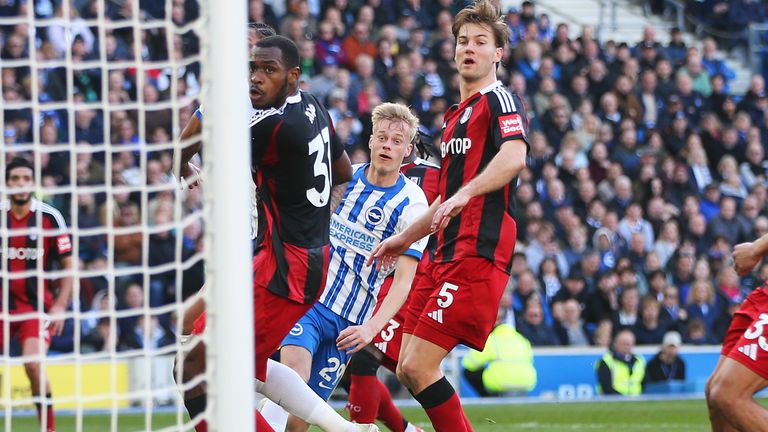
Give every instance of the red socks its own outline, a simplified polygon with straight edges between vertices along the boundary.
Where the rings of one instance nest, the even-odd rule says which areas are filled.
[[[195,431],[198,432],[206,432],[208,431],[207,427],[207,423],[206,420],[200,420],[195,426]]]
[[[358,375],[352,374],[349,395],[349,403],[350,419],[358,423],[374,423],[376,418],[381,396],[378,384],[380,383],[375,375]]]
[[[256,431],[259,432],[275,432],[273,428],[270,425],[264,418],[259,411],[255,411],[256,425]]]
[[[47,394],[45,398],[46,402],[46,432],[54,432],[56,428],[55,423],[54,411],[51,402],[52,394]],[[36,407],[39,421],[42,426],[42,404],[36,403]]]
[[[404,432],[407,423],[405,421],[399,409],[395,406],[388,388],[381,381],[376,380],[380,397],[377,416],[392,432]]]
[[[442,378],[425,389],[414,397],[422,406],[429,417],[436,432],[471,432],[472,428],[461,407],[459,398],[455,391],[445,377]]]

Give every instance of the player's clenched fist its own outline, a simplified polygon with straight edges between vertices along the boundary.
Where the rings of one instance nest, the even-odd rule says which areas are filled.
[[[754,249],[754,243],[750,242],[746,242],[735,246],[733,254],[734,265],[735,269],[740,275],[744,275],[750,272],[757,264],[760,261],[761,257]]]

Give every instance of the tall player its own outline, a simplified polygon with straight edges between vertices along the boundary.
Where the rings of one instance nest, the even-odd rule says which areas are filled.
[[[720,360],[707,384],[706,393],[710,419],[713,431],[768,431],[768,411],[754,400],[754,394],[768,387],[768,307],[768,289],[765,284],[749,295],[734,316],[722,348]],[[768,253],[768,234],[753,242],[740,244],[735,246],[733,254],[734,265],[737,272],[743,275],[748,274]]]
[[[377,299],[383,281],[393,271],[389,269],[380,271],[364,265],[366,259],[377,243],[403,230],[428,210],[427,200],[420,188],[401,173],[400,169],[404,156],[412,151],[412,142],[417,132],[418,120],[405,105],[384,102],[372,111],[373,131],[369,141],[371,152],[371,163],[355,165],[352,179],[347,185],[343,198],[331,218],[330,232],[331,244],[331,258],[325,289],[318,302],[296,324],[283,342],[280,354],[281,362],[296,370],[319,396],[327,401],[342,376],[351,354],[360,350],[370,343],[401,307],[407,297],[427,239],[418,240],[398,259],[394,272],[392,285],[379,305]],[[305,431],[308,426],[291,417],[288,422],[288,430],[292,432]],[[283,426],[279,412],[275,419],[262,409],[270,423],[277,420],[278,429]]]
[[[378,369],[382,364],[394,373],[398,362],[403,334],[402,329],[409,302],[408,299],[397,313],[374,338],[371,344],[353,356],[349,368],[349,379],[346,384],[349,395],[348,409],[352,420],[361,423],[370,423],[379,418],[392,432],[420,432],[421,429],[408,422],[396,406],[388,389],[377,377]],[[417,135],[414,144],[414,150],[404,158],[400,172],[421,187],[430,206],[438,195],[439,166],[425,160],[429,153],[426,143]],[[422,274],[434,252],[434,238],[430,237],[426,252],[419,263],[414,284]],[[380,299],[385,296],[393,280],[388,276],[379,294]],[[417,156],[417,149],[422,157]]]
[[[259,232],[254,260],[254,300],[257,391],[308,423],[317,425],[329,432],[379,431],[375,424],[359,425],[345,420],[311,390],[291,368],[269,359],[293,326],[316,302],[325,285],[329,259],[330,196],[332,184],[347,182],[351,177],[350,161],[335,135],[329,114],[315,97],[298,89],[300,71],[298,49],[292,41],[282,36],[272,36],[259,41],[252,52],[250,66],[250,96],[253,107],[260,111],[252,122],[251,131],[252,164],[258,192]],[[257,412],[257,427],[267,431],[272,429]]]
[[[509,93],[496,78],[496,68],[502,57],[509,32],[495,6],[489,0],[480,0],[457,13],[452,30],[456,41],[455,59],[460,79],[461,104],[450,107],[445,115],[441,146],[442,159],[439,187],[440,195],[427,214],[402,233],[379,244],[367,262],[378,261],[377,266],[390,265],[413,241],[437,230],[437,252],[424,277],[414,287],[404,330],[403,346],[398,367],[398,377],[424,408],[437,431],[471,431],[472,427],[462,410],[458,396],[439,368],[442,360],[459,342],[481,351],[495,322],[498,306],[508,277],[516,236],[516,224],[513,216],[514,180],[524,168],[528,146],[526,135],[527,123],[520,99]]]
[[[10,337],[18,335],[24,358],[32,358],[24,363],[25,371],[30,381],[32,396],[39,401],[35,403],[40,422],[47,432],[55,432],[55,421],[53,407],[51,403],[51,388],[45,371],[36,357],[46,356],[52,335],[60,335],[63,328],[63,316],[68,306],[72,289],[72,276],[60,277],[58,292],[55,296],[51,284],[52,277],[44,276],[42,292],[39,292],[37,270],[39,260],[43,259],[42,268],[44,272],[52,271],[54,262],[58,260],[61,270],[68,273],[72,266],[72,249],[70,237],[67,233],[64,219],[57,209],[33,198],[31,191],[34,186],[34,166],[24,158],[14,158],[6,168],[5,178],[7,187],[12,190],[8,201],[1,202],[0,207],[7,213],[8,249],[1,251],[9,273],[8,313],[12,316],[19,314],[39,314],[33,317],[9,320]],[[0,319],[0,346],[5,347],[5,323]]]
[[[201,334],[205,326],[205,321],[203,288],[183,314],[180,339],[183,344],[191,343],[192,335]],[[205,369],[206,354],[204,344],[200,341],[195,341],[194,345],[183,357],[183,364],[181,380],[186,383],[203,373]],[[202,143],[198,140],[183,148],[180,155],[180,176],[187,181],[190,188],[195,188],[198,184],[199,168],[189,161],[200,151]],[[183,395],[185,406],[192,420],[205,411],[207,403],[206,386],[204,382],[185,390]],[[204,116],[204,109],[201,104],[182,131],[179,137],[180,141],[190,140],[200,135]],[[258,22],[248,24],[248,45],[249,53],[258,41],[263,38],[276,35],[275,30],[266,24]],[[252,216],[251,239],[255,238],[257,220],[255,186],[252,182],[252,199],[250,206]],[[248,125],[257,113],[245,96],[243,102],[248,104],[248,116],[243,123]],[[207,432],[207,423],[202,420],[196,423],[196,432]],[[175,372],[174,378],[179,378]],[[177,363],[174,369],[178,369]]]

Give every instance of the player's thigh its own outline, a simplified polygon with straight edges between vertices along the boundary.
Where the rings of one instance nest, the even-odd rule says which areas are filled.
[[[23,321],[18,328],[18,333],[23,356],[30,356],[46,354],[50,343],[50,334],[47,328],[47,324],[36,319]]]
[[[431,277],[430,271],[432,264],[428,264],[420,263],[418,272],[413,282],[411,290],[409,294],[408,305],[403,314],[403,323],[402,332],[405,334],[412,334],[418,324],[420,318],[424,312],[425,307],[436,286],[435,282]]]
[[[768,380],[764,373],[759,373],[742,362],[730,357],[728,357],[723,360],[718,373],[719,379],[715,381],[713,392],[721,392],[721,397],[731,400],[735,400],[747,398],[752,398],[754,394],[768,387]]]
[[[280,362],[294,370],[305,382],[309,380],[312,364],[313,354],[304,347],[293,345],[285,345],[280,350]]]
[[[433,273],[433,279],[437,285],[425,307],[413,335],[425,339],[449,351],[459,342],[478,350],[482,350],[497,318],[499,303],[509,276],[487,259],[476,257],[448,263],[439,264]]]
[[[346,351],[338,350],[333,343],[325,343],[320,345],[311,360],[311,368],[307,382],[310,388],[324,400],[328,400],[331,394],[336,387],[343,376],[350,358]]]
[[[255,284],[254,289],[255,310],[254,329],[256,354],[256,378],[262,381],[266,378],[267,360],[280,346],[283,339],[289,332],[300,318],[310,309],[312,305],[306,305],[294,302],[286,298],[278,296],[268,291],[266,286]]]

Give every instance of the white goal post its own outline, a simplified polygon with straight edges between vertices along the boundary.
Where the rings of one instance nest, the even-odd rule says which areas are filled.
[[[209,364],[213,365],[213,375],[208,388],[213,409],[214,429],[222,432],[238,430],[249,432],[254,430],[254,347],[252,278],[249,270],[251,253],[248,216],[250,163],[249,131],[244,125],[247,92],[248,70],[246,32],[246,9],[242,0],[206,0],[209,20],[207,25],[208,35],[205,55],[210,73],[204,99],[210,108],[207,115],[204,151],[212,156],[206,164],[210,180],[207,190],[211,224],[208,231],[210,257],[209,276],[212,282],[210,291],[211,345]]]

